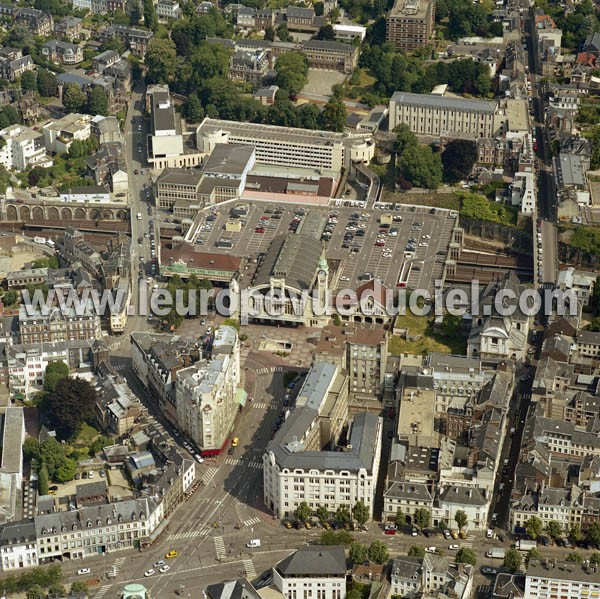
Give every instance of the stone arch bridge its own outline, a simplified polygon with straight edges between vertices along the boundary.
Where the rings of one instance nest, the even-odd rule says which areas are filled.
[[[67,205],[63,202],[17,201],[5,201],[0,204],[0,217],[2,221],[34,222],[39,223],[51,221],[96,221],[100,220],[107,221],[125,221],[130,219],[129,207],[117,204],[92,205],[72,204]]]

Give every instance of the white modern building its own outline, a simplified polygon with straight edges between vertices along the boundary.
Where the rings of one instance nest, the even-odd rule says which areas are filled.
[[[300,167],[338,172],[351,162],[368,162],[373,158],[375,147],[369,134],[359,134],[352,136],[348,134],[251,123],[246,123],[205,118],[196,131],[197,150],[202,153],[210,153],[217,143],[251,145],[256,148],[256,163],[294,168]]]
[[[370,413],[360,413],[354,416],[350,426],[347,443],[337,451],[322,449],[329,444],[336,445],[341,429],[347,418],[347,377],[338,371],[337,366],[327,362],[317,362],[307,376],[296,400],[296,405],[266,449],[263,460],[264,497],[266,506],[280,518],[291,517],[300,503],[305,502],[313,509],[323,505],[332,514],[339,507],[353,508],[357,501],[362,501],[372,514],[380,459],[382,435],[382,419]]]
[[[366,35],[366,27],[355,25],[348,25],[334,24],[333,27],[336,40],[348,43],[352,43],[356,39],[363,41]]]
[[[179,157],[184,154],[184,145],[181,130],[181,124],[176,114],[168,86],[164,85],[154,85],[147,88],[147,97],[151,113],[151,135],[148,140],[148,160],[157,168],[163,168],[170,165],[168,159]]]
[[[42,131],[44,138],[44,143],[47,150],[53,153],[64,153],[68,152],[71,146],[72,142],[76,140],[81,141],[87,140],[91,134],[91,130],[92,116],[85,114],[72,113],[56,121],[52,121],[43,126]]]
[[[518,207],[523,214],[534,214],[536,207],[536,199],[535,178],[533,172],[517,172],[514,177],[511,195],[511,204]]]
[[[4,143],[0,149],[0,163],[9,170],[24,171],[35,166],[46,167],[52,166],[52,159],[46,154],[46,150],[42,133],[34,130],[22,125],[16,124],[8,127],[0,131],[0,137],[3,139]]]
[[[531,559],[528,564],[525,582],[525,591],[524,596],[528,599],[545,599],[553,597],[584,598],[600,597],[600,577],[596,567],[583,565],[571,562],[561,563],[554,559],[543,560],[537,559]]]
[[[102,186],[85,186],[81,187],[74,187],[60,193],[60,199],[66,203],[99,204],[110,203],[111,199],[109,190]]]
[[[346,599],[346,566],[345,551],[342,546],[312,546],[299,549],[273,567],[273,584],[283,597],[291,599]]]
[[[176,0],[159,0],[156,6],[156,12],[159,19],[162,20],[178,19],[182,16],[182,11],[179,2]]]
[[[243,390],[238,395],[238,387],[240,380],[240,351],[238,335],[232,326],[221,326],[217,330],[213,344],[211,360],[202,360],[191,366],[177,372],[176,385],[177,419],[181,430],[204,452],[220,451],[226,443],[242,399]]]
[[[498,117],[499,111],[497,102],[431,94],[419,94],[403,92],[395,92],[390,100],[389,113],[389,129],[392,130],[400,124],[406,124],[412,132],[418,135],[424,135],[448,138],[469,136],[473,138],[492,138],[500,124]]]

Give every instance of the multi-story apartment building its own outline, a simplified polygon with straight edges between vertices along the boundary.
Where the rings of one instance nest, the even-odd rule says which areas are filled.
[[[372,515],[381,448],[382,424],[381,418],[369,413],[360,413],[354,417],[348,437],[348,444],[340,451],[322,450],[329,443],[335,443],[346,419],[347,407],[347,377],[339,372],[337,367],[327,362],[321,362],[314,365],[301,388],[295,407],[267,448],[263,457],[264,490],[265,504],[279,517],[291,517],[299,504],[305,500],[313,510],[322,505],[331,513],[341,506],[350,508],[358,501],[363,501]]]
[[[517,172],[514,177],[511,195],[511,201],[512,205],[518,207],[523,214],[534,214],[536,207],[536,196],[535,177],[532,172]]]
[[[0,74],[3,79],[13,82],[25,72],[35,70],[36,66],[31,56],[22,54],[22,50],[14,48],[6,47],[0,50]]]
[[[229,326],[221,326],[216,332],[210,360],[202,360],[187,368],[181,370],[177,373],[176,386],[177,418],[179,427],[201,450],[203,455],[214,455],[220,453],[227,443],[230,432],[244,394],[242,389],[238,394],[238,386],[240,381],[239,342],[236,330]]]
[[[454,564],[453,560],[428,553],[423,557],[398,557],[393,560],[390,573],[391,595],[411,598],[423,595],[434,596],[454,597],[458,599],[467,599],[471,596],[473,585],[473,566],[461,564]]]
[[[37,540],[34,522],[29,520],[8,523],[0,528],[0,570],[7,571],[31,567],[38,565],[37,546]]]
[[[210,153],[217,144],[234,144],[251,145],[255,147],[256,163],[287,167],[319,168],[328,171],[340,172],[350,161],[361,162],[369,162],[374,155],[374,146],[368,136],[362,135],[353,137],[346,134],[250,123],[245,123],[205,118],[196,130],[196,144],[199,152]]]
[[[89,361],[92,340],[58,341],[57,342],[13,345],[6,349],[6,357],[0,360],[0,368],[6,369],[9,389],[12,394],[29,398],[31,394],[41,390],[44,382],[45,368],[52,362],[61,361],[71,368],[77,368],[81,363]]]
[[[388,343],[387,332],[380,328],[357,327],[346,335],[346,348],[347,356],[346,363],[348,370],[350,382],[350,390],[356,400],[362,396],[366,399],[380,398],[383,390],[388,354]]]
[[[106,37],[110,38],[116,35],[122,39],[134,55],[139,56],[143,56],[147,49],[149,43],[153,36],[151,31],[130,27],[123,25],[116,25],[109,28],[104,33]]]
[[[72,341],[81,341],[97,339],[101,338],[101,326],[100,317],[95,311],[92,302],[82,310],[54,307],[47,312],[37,311],[30,314],[25,305],[21,307],[19,314],[19,327],[21,343],[26,344],[37,344],[45,342]]]
[[[80,63],[83,59],[83,51],[81,46],[67,42],[62,41],[50,40],[41,47],[41,53],[46,59],[54,63],[58,63],[66,65],[75,65]]]
[[[397,49],[412,50],[427,45],[432,36],[435,20],[435,0],[396,0],[386,19],[386,40],[392,43]]]
[[[303,547],[281,561],[273,567],[273,584],[282,596],[292,599],[301,599],[311,597],[319,599],[346,599],[346,565],[345,552],[343,546],[319,546],[317,547]]]
[[[343,42],[320,40],[308,40],[302,44],[302,50],[307,58],[310,68],[331,71],[335,71],[347,74],[351,74],[357,65],[359,51],[357,47]]]
[[[56,121],[51,121],[43,126],[42,131],[44,138],[44,143],[47,150],[54,153],[64,153],[68,152],[72,142],[76,140],[81,141],[87,140],[91,134],[91,130],[92,116],[85,114],[71,113]]]
[[[181,18],[182,12],[179,2],[176,0],[159,0],[156,6],[156,11],[157,15],[160,20],[176,20]]]
[[[17,8],[16,11],[15,21],[20,24],[24,25],[32,34],[39,36],[49,36],[52,32],[54,28],[54,23],[53,18],[50,14],[34,8]]]
[[[588,306],[592,295],[596,278],[594,273],[589,273],[577,271],[572,267],[568,267],[559,272],[557,283],[558,287],[563,290],[572,290],[583,307]]]
[[[201,351],[196,340],[173,335],[132,333],[131,338],[132,360],[133,369],[142,383],[157,401],[163,413],[173,424],[177,424],[176,379],[178,371],[188,367],[200,360]]]
[[[52,159],[47,155],[42,133],[18,124],[14,124],[0,131],[0,135],[6,143],[0,150],[0,163],[10,170],[24,171],[35,166],[47,167],[52,166]]]
[[[525,591],[524,596],[528,599],[545,599],[549,597],[575,597],[580,598],[587,597],[591,598],[600,596],[600,578],[597,566],[586,564],[580,564],[571,562],[561,563],[554,559],[531,559],[528,564],[525,580]]]
[[[389,118],[391,130],[401,124],[406,124],[414,134],[446,138],[459,137],[467,135],[476,138],[489,138],[494,137],[497,126],[498,104],[495,102],[429,94],[418,94],[402,92],[395,92],[390,100]]]

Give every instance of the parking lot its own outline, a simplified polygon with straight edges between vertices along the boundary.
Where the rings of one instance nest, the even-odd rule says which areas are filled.
[[[412,263],[405,287],[427,289],[433,294],[435,280],[441,277],[456,216],[446,210],[396,204],[377,204],[371,209],[336,206],[328,208],[309,208],[268,203],[251,204],[238,202],[224,205],[205,215],[196,243],[199,250],[211,252],[220,251],[250,258],[254,258],[266,252],[271,242],[276,236],[289,233],[307,233],[321,238],[325,246],[328,259],[340,261],[339,278],[332,283],[339,289],[356,286],[373,277],[382,280],[387,287],[395,287],[405,261]],[[252,274],[250,267],[245,274],[249,278]]]

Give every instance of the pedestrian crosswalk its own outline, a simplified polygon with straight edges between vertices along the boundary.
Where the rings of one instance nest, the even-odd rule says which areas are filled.
[[[252,560],[246,559],[248,560],[243,560],[243,563],[246,575],[246,578],[250,580],[256,577],[256,571],[254,566]]]
[[[226,553],[224,541],[222,536],[217,536],[219,537],[214,537],[214,541],[217,559],[223,559],[226,557]]]
[[[120,557],[115,560],[115,561],[113,565],[113,571],[115,574],[115,576],[119,573],[122,567],[128,559],[124,557]]]
[[[207,536],[209,531],[207,530],[193,530],[188,532],[177,533],[169,535],[168,539],[173,541]]]
[[[207,485],[211,482],[215,475],[218,469],[214,467],[209,467],[204,474],[202,478],[202,482],[206,485]]]
[[[95,599],[100,599],[104,598],[112,586],[112,584],[105,584],[100,587],[95,595]]]
[[[282,366],[279,366],[275,367],[266,367],[258,369],[255,371],[257,375],[261,375],[279,372],[280,372],[284,371]]]
[[[252,526],[261,522],[261,519],[258,517],[254,517],[247,520],[243,521],[244,526],[248,527]]]
[[[473,543],[475,539],[475,535],[468,535],[466,539],[461,542],[461,547],[471,548],[473,547]]]
[[[264,409],[267,408],[267,404],[263,403],[253,403],[252,406],[254,408],[260,409]]]
[[[262,467],[262,462],[258,460],[247,461],[237,458],[228,457],[224,462],[228,465],[243,465],[249,468],[258,469]]]

